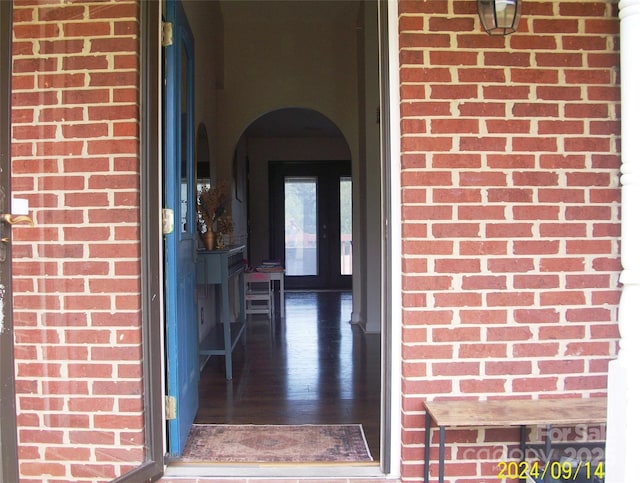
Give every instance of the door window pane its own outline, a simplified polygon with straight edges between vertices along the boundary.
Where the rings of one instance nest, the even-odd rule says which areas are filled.
[[[352,186],[351,177],[341,177],[340,182],[340,251],[341,275],[352,275]]]
[[[317,225],[317,177],[285,177],[285,267],[287,276],[314,276],[318,274]]]
[[[180,87],[180,229],[181,233],[193,233],[194,227],[194,221],[195,191],[193,182],[191,178],[194,174],[194,156],[193,144],[194,140],[193,131],[193,115],[189,110],[191,101],[189,89],[190,61],[186,46],[183,45],[181,51],[182,52],[181,59],[182,65]]]

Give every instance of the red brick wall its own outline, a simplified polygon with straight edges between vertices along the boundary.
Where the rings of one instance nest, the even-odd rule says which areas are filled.
[[[525,1],[519,31],[510,37],[491,37],[481,31],[474,1],[399,1],[400,16],[403,299],[403,403],[402,470],[404,481],[420,481],[423,468],[423,399],[569,396],[582,397],[606,392],[607,362],[616,354],[618,334],[615,314],[619,296],[619,165],[618,19],[614,2]],[[449,445],[447,475],[466,481],[496,481],[497,462],[508,455],[501,445],[505,433],[460,430],[449,435],[457,444]],[[508,431],[514,443],[518,435]],[[437,476],[437,464],[430,469]]]
[[[142,405],[141,356],[138,119],[138,7],[135,1],[100,2],[30,1],[14,1],[14,23],[12,184],[14,197],[27,198],[36,227],[14,227],[14,305],[17,408],[20,466],[23,481],[108,481],[134,467],[144,458]]]
[[[403,257],[403,480],[421,480],[424,418],[421,402],[426,398],[544,397],[549,394],[584,396],[605,392],[607,363],[616,353],[619,256],[618,25],[614,4],[603,2],[526,2],[519,32],[505,39],[481,34],[474,1],[400,1]],[[107,481],[144,459],[140,367],[140,296],[137,114],[137,7],[135,2],[18,2],[14,6],[13,163],[14,196],[29,198],[36,227],[14,227],[16,355],[20,464],[25,481]],[[495,481],[502,439],[512,431],[460,431],[450,433],[448,475],[464,475],[464,481]]]

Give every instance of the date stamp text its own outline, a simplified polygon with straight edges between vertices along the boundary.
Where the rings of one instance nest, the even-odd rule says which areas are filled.
[[[552,461],[542,462],[536,461],[532,462],[522,461],[499,461],[497,478],[513,480],[518,479],[523,479],[530,476],[537,480],[543,480],[547,475],[556,480],[576,480],[579,475],[584,475],[588,479],[595,477],[600,479],[604,479],[604,462],[593,463],[589,461],[580,461],[573,463],[569,461]]]

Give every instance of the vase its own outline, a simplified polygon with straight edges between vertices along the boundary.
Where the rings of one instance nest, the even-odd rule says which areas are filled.
[[[216,247],[216,233],[210,230],[200,234],[206,250],[211,251],[215,249]]]

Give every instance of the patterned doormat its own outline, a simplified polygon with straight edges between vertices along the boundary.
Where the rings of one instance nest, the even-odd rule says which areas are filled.
[[[372,458],[361,425],[354,424],[344,425],[216,425],[194,424],[192,428],[180,462],[237,463],[314,463],[371,462]]]

